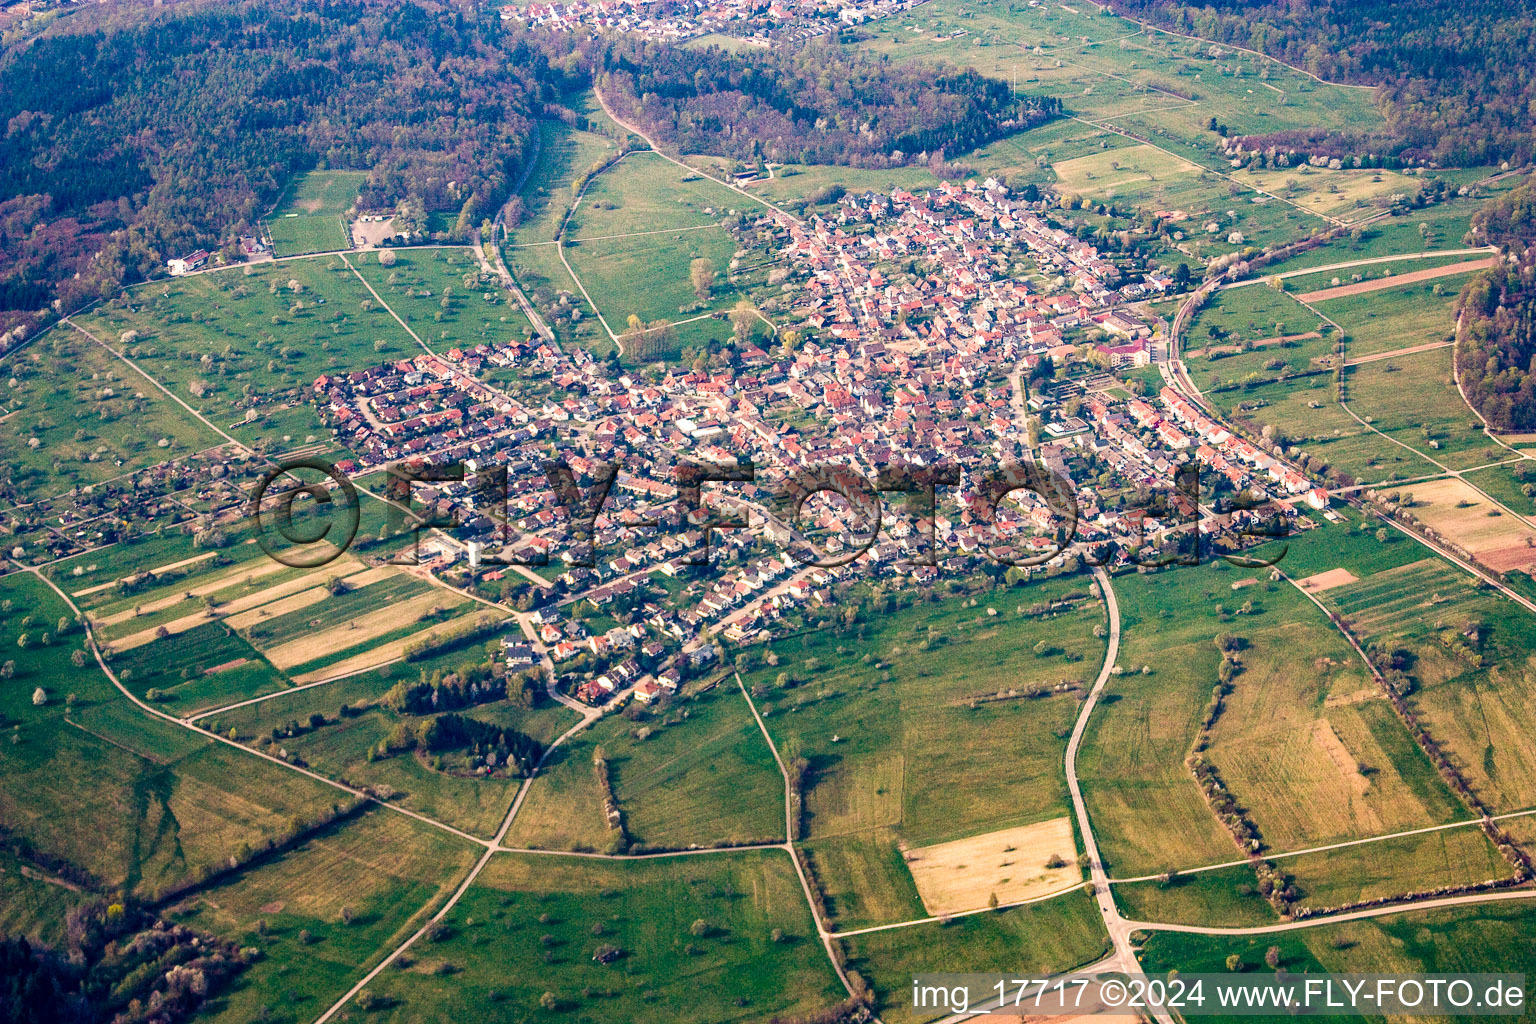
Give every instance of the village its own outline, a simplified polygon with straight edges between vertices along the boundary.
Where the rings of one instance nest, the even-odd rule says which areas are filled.
[[[567,31],[614,31],[632,33],[655,39],[678,42],[710,34],[729,35],[762,45],[786,41],[800,42],[832,33],[843,27],[882,18],[914,8],[925,0],[863,0],[859,2],[826,2],[822,0],[570,0],[566,2],[543,2],[502,6],[501,19]]]
[[[1166,275],[1124,271],[989,180],[975,185],[845,198],[834,220],[776,221],[795,292],[789,320],[805,335],[799,345],[740,343],[726,368],[628,370],[530,338],[428,354],[315,380],[314,399],[354,458],[339,468],[363,476],[398,463],[464,464],[465,481],[414,486],[423,515],[457,517],[459,529],[421,543],[424,561],[439,575],[496,581],[510,571],[498,562],[550,563],[534,598],[540,640],[579,698],[593,704],[630,689],[644,702],[664,693],[673,672],[717,658],[715,637],[750,644],[782,616],[829,600],[831,586],[884,577],[928,587],[956,565],[971,566],[1005,549],[1029,572],[1051,572],[1083,550],[1119,560],[1179,538],[1201,550],[1234,550],[1265,517],[1304,527],[1298,506],[1326,509],[1328,492],[1258,446],[1211,421],[1167,385],[1155,395],[1112,371],[1149,367],[1160,339],[1131,306],[1172,286]],[[852,489],[785,508],[783,484],[808,467],[831,467],[870,480],[891,465],[962,468],[957,486],[914,514],[886,504],[877,530],[849,526]],[[1000,507],[983,507],[980,482],[991,467],[1027,457],[1072,486],[1072,515],[1044,494],[1015,490]],[[588,535],[573,529],[568,507],[542,466],[562,461],[584,495],[614,466],[612,485]],[[744,461],[754,468],[750,480],[708,485],[695,509],[680,501],[674,468],[685,463],[733,467]],[[1204,469],[1198,516],[1188,502],[1140,508],[1128,495],[1170,491],[1180,466]],[[475,477],[505,473],[505,506],[490,508]],[[517,372],[515,393],[486,382],[489,370]],[[1026,279],[1007,274],[1008,262],[1025,254],[1037,270]],[[578,609],[614,619],[619,624],[591,633]],[[733,517],[747,529],[720,528]]]

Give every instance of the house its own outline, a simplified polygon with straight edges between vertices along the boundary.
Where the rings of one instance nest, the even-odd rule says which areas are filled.
[[[206,250],[199,249],[185,256],[168,260],[167,265],[171,276],[180,276],[201,269],[207,265],[210,255]]]

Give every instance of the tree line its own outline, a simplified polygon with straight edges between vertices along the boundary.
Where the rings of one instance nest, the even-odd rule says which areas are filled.
[[[1458,301],[1457,373],[1467,399],[1495,430],[1526,431],[1536,429],[1536,185],[1529,182],[1488,202],[1473,218],[1472,233],[1475,242],[1496,245],[1507,259],[1469,280]]]
[[[600,91],[620,114],[684,152],[708,152],[744,161],[827,163],[883,168],[969,151],[1005,133],[1034,126],[1060,113],[1060,102],[1052,97],[1016,96],[1005,82],[968,70],[901,63],[847,51],[828,42],[735,53],[716,47],[686,49],[639,38],[608,40],[594,61]]]

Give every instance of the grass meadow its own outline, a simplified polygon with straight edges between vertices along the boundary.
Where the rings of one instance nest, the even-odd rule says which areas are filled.
[[[555,856],[504,854],[495,857],[448,916],[439,941],[421,941],[409,951],[410,965],[387,971],[368,987],[387,1007],[369,1019],[398,1022],[468,1019],[539,1020],[552,1015],[540,1003],[548,992],[561,1019],[586,1022],[622,1020],[643,1024],[719,1024],[804,1014],[831,1005],[845,995],[817,938],[809,909],[787,853],[775,850],[725,853],[693,858],[617,862]],[[594,951],[603,945],[618,951],[612,963],[597,963]]]
[[[375,807],[308,838],[298,846],[262,860],[181,904],[172,919],[261,951],[262,957],[202,1009],[207,1020],[228,1024],[264,1017],[272,1021],[310,1021],[340,997],[365,969],[406,938],[434,906],[446,898],[476,858],[471,844],[399,814]]]
[[[876,615],[868,611],[844,634],[828,630],[784,636],[769,645],[772,660],[744,673],[782,755],[807,758],[810,768],[803,823],[808,837],[824,837],[894,826],[911,845],[924,845],[1057,817],[1067,813],[1061,758],[1077,705],[1069,696],[1022,697],[1031,688],[1090,680],[1102,662],[1104,641],[1093,634],[1104,614],[1080,578],[1037,583],[992,594],[987,605],[958,597],[923,599]]]
[[[912,978],[914,974],[956,972],[1030,975],[1066,972],[1099,959],[1110,948],[1096,905],[1084,889],[1036,904],[956,918],[948,923],[933,923],[869,933],[842,940],[851,967],[869,980],[881,1019],[897,1024],[915,1024],[947,1015],[933,1010],[919,1011],[912,1006]],[[971,996],[979,1002],[992,989],[976,989]]]

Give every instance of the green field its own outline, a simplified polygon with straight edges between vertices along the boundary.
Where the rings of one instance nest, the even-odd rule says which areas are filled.
[[[217,426],[255,449],[285,450],[329,436],[311,407],[301,400],[321,374],[414,355],[420,350],[388,312],[379,306],[341,257],[321,257],[188,277],[132,291],[80,318],[81,323],[100,337],[116,339],[126,329],[139,333],[127,353],[142,369]],[[197,421],[186,415],[190,431]]]
[[[1207,806],[1185,763],[1214,681],[1219,658],[1213,637],[1231,626],[1231,614],[1257,587],[1240,596],[1229,585],[1253,574],[1206,566],[1172,568],[1153,575],[1124,575],[1113,581],[1123,621],[1120,663],[1128,671],[1112,680],[1088,724],[1077,766],[1100,851],[1112,875],[1128,877],[1233,860],[1239,855],[1230,837]],[[1143,664],[1151,667],[1151,674],[1140,674]],[[1264,616],[1264,625],[1274,625],[1271,615]]]
[[[453,1019],[541,1019],[540,999],[549,991],[563,1018],[585,1021],[616,1020],[673,1024],[755,1021],[810,1012],[836,1003],[845,995],[817,938],[806,902],[787,854],[777,850],[634,862],[609,862],[563,857],[505,854],[495,857],[446,919],[445,934],[437,941],[420,941],[410,950],[411,966],[386,971],[368,989],[391,1004],[373,1019],[405,1022]],[[611,964],[596,963],[593,951],[603,945],[620,951]]]
[[[893,827],[810,841],[803,850],[826,898],[827,914],[838,929],[844,930],[917,919],[927,915],[901,851],[899,836]]]
[[[637,848],[683,849],[688,847],[784,841],[784,784],[771,753],[739,690],[728,677],[721,686],[674,701],[661,711],[639,715],[632,721],[616,716],[604,719],[559,748],[531,787],[509,836],[508,842],[525,847],[603,850],[613,840],[604,818],[592,757],[600,747],[608,763],[609,779],[622,812],[626,831]]]
[[[220,445],[224,440],[195,420],[136,371],[81,332],[61,324],[7,362],[7,378],[16,384],[6,390],[4,419],[0,423],[0,457],[12,471],[11,482],[31,501],[129,475],[136,471]],[[94,333],[105,344],[120,346],[120,331]],[[54,372],[54,367],[69,367],[68,373]]]
[[[267,859],[181,904],[172,919],[261,951],[261,958],[203,1010],[210,1020],[234,1024],[277,1011],[291,1019],[311,1019],[327,1008],[370,966],[417,928],[428,911],[447,897],[474,860],[475,848],[462,840],[383,809],[373,809],[315,835],[282,854]]]
[[[1289,975],[1320,972],[1412,973],[1417,972],[1499,972],[1530,973],[1535,967],[1528,937],[1534,920],[1528,901],[1423,912],[1407,912],[1373,919],[1250,936],[1211,936],[1171,933],[1153,934],[1144,947],[1143,962],[1150,974],[1176,969],[1183,973],[1224,972],[1227,956],[1237,954],[1248,971],[1267,972],[1264,959],[1268,947],[1279,946],[1281,966]],[[1439,1018],[1456,1021],[1487,1020],[1470,1016]],[[1254,1017],[1250,1020],[1287,1020],[1291,1017]],[[1360,1019],[1319,1016],[1325,1020]],[[1190,1014],[1191,1019],[1217,1019]]]
[[[1092,634],[1103,615],[1081,580],[1044,582],[989,595],[989,607],[960,598],[902,603],[882,615],[866,610],[846,634],[825,630],[788,636],[770,644],[774,664],[762,664],[743,674],[783,755],[806,758],[810,768],[804,819],[808,837],[826,837],[893,825],[914,846],[1060,817],[1067,812],[1061,757],[1077,704],[1068,696],[1008,697],[1007,693],[1091,678],[1102,661],[1103,641]],[[1054,600],[1066,602],[1057,611],[1029,614]]]
[[[1243,926],[1259,926],[1279,921],[1278,915],[1258,890],[1254,869],[1245,863],[1217,870],[1176,876],[1168,882],[1158,880],[1116,884],[1112,889],[1118,906],[1125,916],[1136,921],[1196,925],[1219,921],[1224,925]]]
[[[344,215],[356,204],[358,191],[368,177],[365,171],[327,170],[308,172],[297,176],[285,190],[277,205],[264,222],[273,245],[274,253],[278,257],[352,248]]]
[[[433,351],[444,352],[454,347],[468,349],[481,344],[524,340],[532,336],[533,328],[516,303],[508,300],[492,276],[483,273],[471,249],[446,247],[390,250],[395,263],[382,266],[377,254],[359,254],[349,260],[383,300]]]
[[[221,731],[233,728],[244,742],[255,742],[292,721],[305,722],[312,713],[324,716],[327,724],[293,738],[283,738],[272,745],[302,758],[312,769],[357,786],[372,786],[406,807],[479,836],[494,835],[521,784],[516,778],[478,778],[436,769],[429,760],[407,752],[372,760],[368,752],[386,738],[400,716],[377,707],[378,698],[399,679],[414,680],[420,671],[451,670],[457,665],[478,660],[482,655],[477,646],[446,654],[438,661],[412,662],[386,667],[337,682],[220,714],[216,721]],[[547,705],[532,711],[520,710],[505,722],[545,741],[570,724],[570,711]],[[492,720],[508,702],[497,702],[461,712]],[[340,713],[342,704],[352,705],[352,713]]]
[[[957,918],[949,923],[933,923],[874,932],[842,940],[851,967],[869,980],[881,1018],[894,1024],[909,1024],[938,1018],[947,1014],[915,1011],[911,1001],[912,978],[915,973],[965,972],[1015,974],[1042,974],[1065,972],[1097,960],[1110,946],[1095,905],[1086,891],[1079,890],[1039,904]],[[972,992],[978,1002],[989,989]]]

